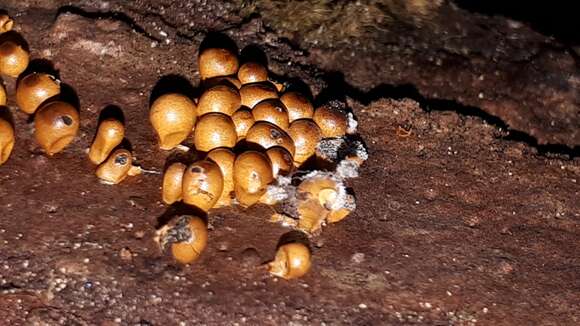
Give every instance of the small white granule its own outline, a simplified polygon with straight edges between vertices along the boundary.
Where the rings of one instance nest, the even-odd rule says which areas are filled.
[[[348,120],[347,127],[347,132],[348,134],[352,134],[356,133],[358,125],[358,123],[355,119],[353,113],[349,112],[347,115],[347,122]]]

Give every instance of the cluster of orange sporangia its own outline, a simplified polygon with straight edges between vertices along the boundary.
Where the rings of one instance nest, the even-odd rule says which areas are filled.
[[[0,15],[0,73],[3,77],[18,78],[15,94],[15,100],[20,110],[34,118],[34,135],[37,142],[49,156],[62,151],[75,137],[79,129],[79,115],[77,109],[60,98],[61,90],[61,83],[56,77],[49,74],[33,72],[23,75],[27,69],[30,61],[29,54],[20,35],[12,30],[14,23],[7,15]],[[7,108],[1,107],[2,113],[0,117],[0,165],[8,160],[15,143],[15,135],[13,122]],[[5,106],[7,102],[6,90],[0,84],[0,106]]]
[[[192,148],[202,159],[192,162],[172,162],[165,170],[162,187],[162,201],[169,205],[181,201],[206,213],[212,208],[236,205],[247,207],[260,203],[276,207],[273,220],[282,222],[310,235],[318,233],[324,224],[338,222],[344,218],[355,208],[354,197],[347,192],[343,180],[356,175],[357,168],[367,159],[363,144],[353,138],[357,123],[341,102],[333,101],[315,108],[306,95],[286,89],[285,85],[271,80],[268,68],[258,62],[247,62],[240,65],[237,54],[225,48],[208,48],[200,52],[198,59],[202,92],[198,99],[190,99],[186,94],[168,93],[156,98],[150,108],[150,121],[157,134],[160,148],[165,150],[180,149],[190,150],[184,143],[192,143]],[[156,240],[162,249],[170,246],[174,258],[181,263],[190,263],[196,260],[206,246],[207,231],[201,218],[193,216],[180,216],[158,230]],[[269,264],[271,273],[286,278],[300,277],[310,268],[310,252],[304,244],[294,242],[280,247],[274,261]],[[326,171],[311,170],[320,166],[332,167]]]
[[[13,20],[6,15],[0,15],[0,74],[9,78],[18,78],[16,86],[15,97],[16,104],[21,111],[33,117],[34,125],[34,135],[37,142],[48,156],[52,156],[64,150],[77,136],[80,126],[80,119],[78,109],[63,99],[60,80],[55,76],[49,73],[33,72],[26,72],[30,61],[28,52],[23,44],[19,35],[11,30],[14,24]],[[128,175],[140,174],[141,169],[131,164],[132,156],[130,152],[122,148],[118,148],[124,138],[124,127],[121,122],[113,119],[109,119],[102,122],[89,151],[90,161],[98,165],[95,173],[103,183],[117,184]],[[0,146],[0,165],[8,160],[15,142],[15,135],[13,122],[7,108],[0,108]],[[5,106],[7,101],[5,88],[0,84],[0,106]]]
[[[12,30],[14,22],[8,15],[0,15],[0,75],[12,77],[17,77],[28,67],[29,57],[28,52],[21,46],[5,38],[7,32]],[[15,142],[15,136],[14,127],[8,113],[9,112],[5,106],[7,103],[7,94],[4,86],[0,82],[0,165],[4,164],[11,155]]]
[[[260,203],[272,206],[276,213],[271,218],[310,235],[317,234],[323,225],[340,221],[355,209],[354,197],[347,191],[343,180],[357,176],[358,168],[367,159],[365,147],[355,138],[356,122],[341,102],[333,101],[315,108],[306,95],[287,89],[285,85],[271,79],[267,67],[257,62],[240,63],[237,54],[225,48],[208,48],[200,52],[198,59],[202,93],[194,100],[186,94],[166,93],[155,99],[150,108],[150,122],[158,137],[159,147],[164,150],[192,150],[202,159],[195,161],[172,162],[164,172],[162,187],[162,201],[169,205],[182,201],[206,214],[212,208],[234,205],[247,207]],[[61,99],[61,83],[56,77],[46,73],[33,72],[22,76],[29,63],[28,51],[7,37],[0,45],[0,74],[18,79],[15,97],[19,109],[34,117],[35,138],[49,157],[59,153],[71,143],[78,133],[80,123],[78,109]],[[144,170],[133,164],[133,154],[122,146],[126,130],[120,117],[107,117],[100,121],[88,154],[89,160],[97,166],[96,175],[103,184],[116,184]],[[187,215],[175,217],[157,231],[155,239],[162,250],[170,246],[174,259],[185,264],[195,261],[206,247],[208,237],[206,224],[200,216]],[[280,246],[274,260],[267,265],[273,275],[289,279],[303,276],[311,266],[311,255],[309,247],[299,241]],[[0,164],[7,160],[14,145],[14,131],[12,122],[0,115]],[[0,32],[11,30],[13,22],[6,16],[0,16]],[[0,105],[6,105],[6,92],[0,85]]]

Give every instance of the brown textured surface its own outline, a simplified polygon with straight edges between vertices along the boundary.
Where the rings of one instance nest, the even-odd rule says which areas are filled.
[[[52,159],[40,154],[26,116],[14,108],[14,80],[5,78],[17,132],[17,143],[11,158],[0,171],[0,325],[41,324],[91,325],[258,324],[320,325],[324,324],[521,324],[570,325],[579,323],[580,215],[580,167],[578,158],[570,160],[560,155],[543,155],[524,142],[505,140],[505,132],[478,117],[456,114],[457,103],[424,101],[378,99],[397,87],[377,86],[381,82],[413,83],[427,95],[470,103],[501,117],[513,128],[522,116],[521,129],[544,141],[578,145],[577,120],[554,112],[554,128],[546,126],[545,111],[521,111],[523,97],[530,103],[549,103],[547,95],[560,94],[563,103],[568,103],[575,90],[562,77],[569,64],[563,53],[553,49],[535,53],[526,47],[506,47],[509,54],[532,66],[519,66],[498,59],[498,66],[490,67],[485,60],[494,54],[445,55],[442,66],[429,64],[429,55],[401,42],[397,46],[410,49],[387,57],[395,71],[383,77],[384,57],[366,57],[355,64],[344,65],[346,57],[312,49],[308,57],[262,29],[256,20],[243,24],[223,5],[201,5],[191,2],[170,6],[168,1],[103,2],[79,1],[78,8],[57,9],[67,1],[5,1],[2,6],[16,18],[19,30],[29,42],[32,57],[52,60],[63,82],[73,87],[81,103],[81,130],[75,143]],[[168,153],[159,151],[147,117],[150,95],[185,76],[194,85],[199,84],[195,57],[205,29],[227,29],[240,48],[258,41],[267,52],[272,70],[305,80],[321,100],[327,95],[326,83],[343,88],[359,121],[359,130],[369,149],[370,158],[362,168],[361,177],[351,182],[359,208],[342,222],[325,228],[321,236],[312,239],[313,265],[311,272],[297,281],[275,280],[255,266],[273,258],[280,236],[290,230],[265,221],[270,212],[266,207],[215,210],[210,215],[209,245],[196,265],[183,268],[158,253],[151,238],[158,220],[168,209],[160,202],[162,176],[147,174],[129,178],[118,186],[99,185],[85,152],[95,132],[100,110],[112,103],[124,109],[127,137],[141,166],[161,171]],[[324,60],[323,68],[339,67],[351,83],[376,89],[364,94],[315,67]],[[479,69],[500,71],[500,77],[485,77],[480,86],[498,93],[478,101]],[[494,35],[493,29],[478,36],[473,42],[483,42]],[[88,14],[81,10],[108,12],[104,14]],[[542,36],[521,32],[533,40]],[[185,14],[200,7],[195,17]],[[405,66],[410,58],[423,59]],[[572,81],[577,72],[567,71]],[[168,34],[168,43],[160,31]]]
[[[326,69],[339,72],[329,76],[330,83],[344,84],[349,94],[362,100],[371,95],[397,94],[430,103],[434,109],[444,106],[436,100],[452,100],[466,112],[477,112],[478,108],[503,120],[508,127],[531,136],[531,141],[541,144],[562,144],[580,149],[580,72],[578,64],[578,51],[574,51],[569,45],[538,33],[521,23],[497,16],[490,17],[469,13],[453,6],[444,6],[431,25],[409,32],[386,34],[379,45],[374,49],[358,54],[356,48],[347,47],[343,50],[312,50],[310,61]],[[343,76],[346,81],[335,81]]]

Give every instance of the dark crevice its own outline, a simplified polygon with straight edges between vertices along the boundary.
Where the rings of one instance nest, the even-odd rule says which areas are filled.
[[[575,51],[572,47],[567,47],[569,48],[566,48],[567,53],[572,57],[576,65],[576,66],[580,68],[580,54]]]
[[[531,147],[536,149],[539,155],[546,157],[564,157],[570,159],[574,159],[580,157],[580,146],[569,147],[563,144],[539,144],[536,138],[522,131],[511,129],[508,124],[498,117],[490,114],[480,108],[472,106],[465,105],[453,100],[428,98],[422,95],[415,86],[410,84],[396,85],[381,84],[368,91],[361,90],[346,82],[342,73],[338,72],[330,72],[321,76],[327,85],[316,98],[316,106],[334,99],[344,100],[348,97],[366,106],[380,99],[400,99],[409,98],[419,103],[421,108],[427,112],[454,112],[462,116],[475,117],[480,119],[506,133],[498,138],[502,140],[518,142],[524,143]]]
[[[0,292],[8,291],[13,290],[17,290],[22,289],[22,287],[11,282],[6,284],[0,285]]]
[[[580,38],[577,32],[580,27],[580,22],[577,17],[576,3],[573,1],[568,1],[558,0],[548,3],[541,1],[534,2],[530,1],[523,2],[519,1],[491,0],[483,1],[455,0],[454,2],[461,8],[471,12],[474,12],[489,16],[501,16],[526,23],[534,29],[542,34],[552,36],[564,43],[577,45],[580,44]]]
[[[571,160],[580,157],[580,146],[571,147],[563,144],[540,144],[535,137],[522,131],[512,129],[501,118],[488,113],[480,108],[463,104],[455,100],[431,98],[424,97],[415,86],[411,84],[392,85],[388,84],[381,84],[368,91],[364,91],[354,86],[346,81],[343,73],[337,71],[321,72],[318,67],[297,62],[292,63],[304,71],[316,72],[316,78],[322,79],[326,85],[324,89],[319,93],[314,102],[315,107],[336,99],[343,101],[348,97],[366,106],[380,99],[400,99],[409,98],[419,103],[421,108],[427,112],[438,111],[454,112],[463,116],[476,117],[504,132],[506,136],[499,136],[500,140],[524,143],[537,150],[538,155],[548,158],[553,157],[566,157]],[[291,47],[294,51],[308,52],[298,47],[292,47],[285,39],[276,38],[282,45]],[[578,55],[573,57],[577,59]]]
[[[134,31],[142,35],[151,40],[158,42],[162,42],[162,40],[152,35],[148,32],[142,27],[132,18],[126,14],[122,12],[115,11],[99,12],[92,12],[70,5],[60,7],[57,11],[56,20],[61,14],[68,13],[78,15],[90,19],[109,19],[121,22],[127,25]]]

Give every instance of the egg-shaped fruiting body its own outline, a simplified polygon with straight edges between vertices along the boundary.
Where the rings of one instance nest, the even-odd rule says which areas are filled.
[[[325,105],[316,109],[313,116],[313,119],[319,127],[321,131],[323,138],[329,138],[340,137],[344,136],[347,132],[348,126],[348,121],[346,115],[341,111],[329,105]]]
[[[261,64],[254,62],[248,62],[241,65],[239,69],[237,75],[239,81],[244,84],[267,81],[268,79],[268,72],[266,68]]]
[[[287,110],[290,122],[300,119],[310,119],[313,117],[314,111],[313,105],[311,103],[305,96],[297,92],[290,91],[285,93],[280,97],[280,101],[284,104]]]
[[[306,199],[302,198],[296,206],[296,212],[299,218],[297,225],[298,229],[308,234],[318,234],[320,231],[324,222],[326,221],[329,211],[322,206],[316,199]]]
[[[199,99],[197,106],[197,112],[198,116],[213,112],[222,113],[231,116],[236,110],[240,108],[241,102],[240,96],[238,90],[226,85],[216,85],[206,90]]]
[[[266,121],[271,123],[279,127],[283,130],[287,131],[289,126],[289,120],[288,113],[283,103],[276,99],[267,99],[255,105],[252,110],[252,114],[255,121]]]
[[[60,81],[48,74],[40,73],[33,73],[26,76],[21,80],[18,83],[16,91],[16,100],[17,104],[22,111],[28,114],[33,114],[43,102],[59,94],[61,90],[60,85]]]
[[[298,228],[307,233],[311,234],[320,231],[322,224],[326,221],[332,205],[338,196],[336,188],[336,182],[330,178],[324,177],[315,177],[304,180],[298,186],[297,191],[299,200],[296,206],[299,218],[298,223]]]
[[[114,148],[118,146],[123,141],[125,134],[125,129],[122,122],[112,118],[103,120],[98,127],[94,140],[89,150],[89,158],[93,164],[99,164],[105,161]]]
[[[248,131],[246,135],[246,141],[251,144],[259,144],[263,149],[268,149],[275,146],[279,146],[283,147],[290,152],[291,155],[294,155],[295,151],[294,143],[289,135],[283,130],[277,126],[271,123],[263,121],[255,123]]]
[[[311,264],[311,254],[309,248],[304,244],[296,242],[297,243],[290,243],[282,245],[278,249],[274,261],[268,263],[269,271],[272,275],[283,278],[288,280],[298,278],[303,276],[310,270]]]
[[[183,177],[187,166],[181,163],[177,162],[170,165],[166,170],[163,177],[162,188],[162,201],[166,204],[170,205],[181,200],[183,191]]]
[[[221,113],[207,113],[199,118],[199,120],[195,127],[194,134],[194,143],[196,150],[204,152],[208,152],[215,148],[223,147],[232,148],[235,146],[237,139],[237,135],[234,123],[230,117]]]
[[[13,28],[14,22],[8,15],[4,14],[0,15],[0,34],[10,31]]]
[[[262,82],[258,83],[243,84],[239,91],[241,98],[241,104],[249,108],[253,108],[257,104],[262,101],[268,99],[277,99],[278,95],[277,91],[273,85],[268,82]]]
[[[151,107],[150,114],[150,121],[157,134],[159,140],[160,148],[164,150],[169,150],[174,148],[186,139],[191,132],[195,124],[197,117],[195,103],[185,96],[181,94],[174,93],[170,93],[161,96],[155,100]]]
[[[235,159],[235,155],[233,151],[227,148],[217,148],[212,150],[207,154],[207,158],[215,163],[219,166],[222,173],[223,179],[223,187],[222,194],[218,200],[215,206],[218,207],[227,206],[231,205],[232,201],[232,194],[234,191],[233,168]]]
[[[297,198],[299,198],[296,206],[299,219],[298,223],[298,227],[302,230],[308,233],[316,233],[321,227],[324,222],[334,223],[340,221],[350,214],[356,206],[353,195],[348,195],[345,191],[344,186],[328,175],[318,175],[314,174],[304,179],[297,187]]]
[[[309,119],[299,119],[292,122],[288,130],[289,135],[293,141],[295,146],[294,161],[296,166],[300,166],[315,154],[317,145],[322,138],[322,135],[320,129],[316,123]]]
[[[302,181],[299,185],[297,189],[298,193],[300,193],[302,198],[307,198],[317,200],[320,205],[328,210],[332,209],[338,197],[338,185],[336,181],[329,177],[325,176],[321,176],[319,177],[314,177],[308,178]]]
[[[209,48],[201,52],[198,58],[199,73],[202,80],[215,77],[233,75],[238,71],[239,63],[237,55],[226,49],[218,48]]]
[[[267,150],[266,153],[271,162],[273,175],[275,179],[279,175],[285,176],[289,174],[294,170],[293,159],[291,154],[285,148],[278,146],[272,147]]]
[[[100,179],[101,183],[110,185],[117,184],[125,180],[127,176],[132,176],[140,174],[141,172],[140,168],[132,165],[133,158],[130,152],[125,149],[117,149],[97,168],[96,173],[97,177]]]
[[[184,235],[182,237],[176,236],[177,240],[171,244],[171,252],[176,261],[183,264],[188,264],[198,259],[199,257],[206,247],[208,239],[207,227],[204,221],[198,217],[191,217],[186,220],[187,224],[179,231],[173,231],[176,232],[180,232]],[[179,225],[175,227],[180,227]]]
[[[79,119],[79,115],[76,109],[71,105],[65,102],[57,101],[44,104],[36,113],[34,118],[35,130],[34,132],[36,140],[48,155],[51,156],[61,151],[72,142],[74,138],[77,134],[80,126]]]
[[[4,164],[10,156],[14,146],[15,140],[15,135],[13,127],[11,123],[5,120],[0,117],[0,165]]]
[[[214,207],[221,196],[223,191],[224,183],[223,176],[220,167],[215,163],[209,160],[201,160],[192,164],[185,170],[183,178],[183,202],[198,208],[205,212]]]
[[[7,104],[7,97],[6,92],[4,87],[0,82],[0,106],[3,106]]]
[[[188,264],[196,260],[207,246],[208,235],[206,223],[200,217],[188,215],[176,216],[160,228],[155,233],[154,240],[163,252],[167,247],[171,247],[171,252],[174,259],[183,264]]]
[[[12,77],[18,77],[21,73],[25,71],[28,66],[29,62],[29,53],[21,46],[11,41],[5,41],[0,44],[0,74],[6,75]]]
[[[246,151],[239,155],[234,162],[234,189],[237,200],[242,206],[247,207],[252,205],[258,202],[260,198],[266,191],[267,186],[274,180],[270,161],[266,155],[256,151]]]
[[[252,127],[255,122],[254,118],[252,114],[251,110],[243,107],[235,112],[232,116],[232,119],[234,123],[236,131],[238,138],[237,136],[238,141],[244,139],[245,139],[248,130]]]

